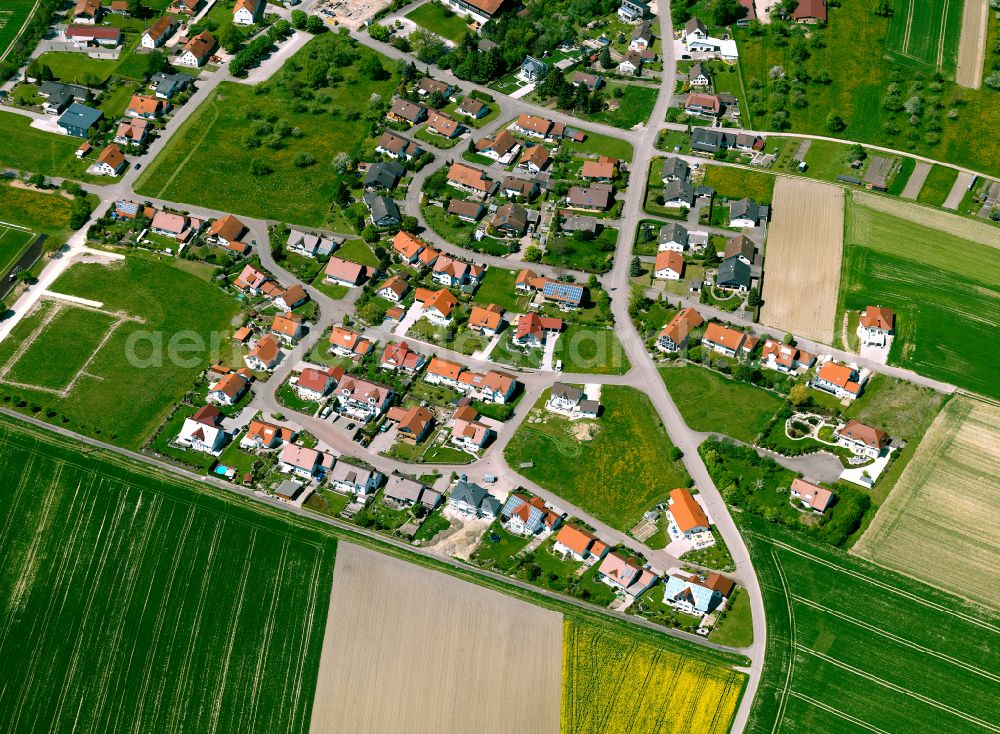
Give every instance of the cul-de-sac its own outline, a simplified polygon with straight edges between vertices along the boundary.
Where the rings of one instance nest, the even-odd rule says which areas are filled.
[[[540,734],[1000,734],[1000,0],[0,0],[0,730],[13,733]]]

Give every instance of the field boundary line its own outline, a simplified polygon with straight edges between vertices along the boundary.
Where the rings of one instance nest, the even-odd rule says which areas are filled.
[[[791,681],[794,670],[796,642],[795,637],[796,630],[794,612],[790,599],[784,572],[772,546],[771,553],[779,578],[789,618],[789,662],[784,685],[779,703],[778,713],[771,731],[775,734],[780,730],[787,703],[787,698],[791,688]]]
[[[817,708],[877,734],[890,734],[890,732],[874,726],[857,718],[828,705],[797,692],[792,691],[788,694],[799,699]]]
[[[3,61],[8,55],[20,38],[24,31],[27,27],[39,6],[41,0],[35,0],[35,2],[17,33],[11,40],[8,46],[0,56],[0,61]]]
[[[1000,727],[954,708],[923,695],[907,689],[824,654],[804,646],[799,646],[798,649],[803,652],[816,657],[823,661],[880,685],[893,691],[915,699],[933,707],[945,711],[974,724],[993,732],[1000,732]]]
[[[62,309],[61,305],[57,304],[55,308],[43,318],[42,322],[25,338],[14,353],[0,369],[0,382],[4,382],[6,376],[23,355],[37,339],[41,333]],[[27,315],[31,314],[30,310]]]
[[[218,108],[213,98],[211,108],[213,117],[211,121],[196,143],[190,146],[189,152],[181,162],[176,166],[174,171],[164,184],[158,191],[156,195],[157,198],[163,198],[164,193],[183,169],[207,137],[213,126],[218,120]],[[159,166],[148,174],[152,176]],[[162,160],[159,165],[163,165]],[[165,150],[160,152],[166,152],[166,145]]]
[[[903,645],[963,668],[970,672],[978,674],[992,681],[1000,683],[1000,676],[978,668],[948,655],[936,651],[919,644],[893,634],[875,626],[841,612],[831,609],[811,600],[793,594],[791,598],[795,601],[831,615],[861,627],[869,631]]]
[[[976,626],[1000,633],[1000,628],[994,625],[965,613],[950,609],[940,604],[924,599],[918,595],[903,590],[821,558],[779,541],[758,536],[776,546],[795,554],[865,581],[903,597],[964,620]]]
[[[907,17],[902,46],[902,55],[912,58],[917,58],[907,53],[909,49],[909,45],[911,34],[914,10],[915,0],[907,0]]]
[[[939,72],[943,66],[944,46],[946,31],[947,17],[950,6],[950,0],[944,0],[942,5],[941,20],[940,18],[941,25],[938,37],[938,47],[937,52],[936,67]]]
[[[35,231],[30,228],[0,220],[0,226],[2,226],[9,229],[13,229],[31,233]]]

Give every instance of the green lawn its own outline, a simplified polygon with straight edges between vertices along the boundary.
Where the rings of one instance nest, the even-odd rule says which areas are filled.
[[[562,370],[567,373],[594,374],[624,374],[631,369],[631,364],[614,330],[600,327],[574,323],[566,323],[556,345],[553,360],[562,360]]]
[[[578,235],[553,237],[547,244],[542,259],[543,263],[557,267],[562,267],[590,272],[603,273],[611,269],[619,231],[613,228],[604,228],[594,239],[586,240]]]
[[[587,115],[587,119],[625,129],[629,129],[648,121],[656,101],[658,89],[654,87],[620,84],[611,82],[606,93],[606,102],[618,106],[614,109],[609,109]],[[615,96],[614,92],[615,88],[623,90],[621,97]]]
[[[418,25],[456,43],[460,43],[467,32],[471,32],[467,25],[468,20],[437,3],[427,2],[406,14],[406,17]]]
[[[5,144],[0,147],[0,167],[9,167],[26,171],[37,172],[50,176],[81,178],[80,174],[87,166],[75,158],[74,153],[82,141],[76,138],[47,132],[30,127],[31,119],[21,115],[0,111],[0,127],[4,130]]]
[[[372,249],[367,243],[360,239],[353,239],[345,241],[334,253],[334,256],[354,262],[373,267],[378,267],[379,261]]]
[[[33,232],[0,226],[0,276],[6,275],[8,271],[17,261],[36,236]]]
[[[62,196],[58,191],[47,193],[16,188],[8,184],[0,184],[0,221],[18,225],[40,232],[55,234],[67,229],[72,210],[72,204],[70,200]]]
[[[989,692],[1000,670],[1000,661],[994,648],[983,646],[984,637],[994,634],[997,614],[964,604],[956,598],[843,553],[831,551],[747,514],[737,515],[763,592],[768,641],[760,687],[745,731],[760,734],[767,732],[926,731],[938,730],[987,731],[1000,716],[1000,700]]]
[[[931,169],[917,197],[918,203],[939,207],[943,205],[949,194],[958,176],[958,171],[950,167],[934,164]]]
[[[106,311],[120,311],[143,320],[122,323],[86,367],[86,376],[81,377],[66,397],[0,383],[0,398],[6,404],[91,436],[130,448],[139,448],[193,384],[199,373],[220,356],[220,350],[228,347],[237,304],[214,285],[173,266],[170,259],[137,254],[116,265],[75,264],[54,283],[53,290],[102,302]],[[42,331],[44,348],[32,348],[38,359],[24,363],[23,382],[44,385],[52,366],[71,353],[75,365],[87,350],[94,351],[104,335],[92,324],[84,335],[76,333],[57,344]],[[25,320],[14,329],[14,338],[0,344],[0,365],[9,361],[16,344],[34,332],[38,320]]]
[[[5,616],[6,633],[0,640],[0,673],[7,683],[0,694],[0,719],[37,731],[65,731],[82,728],[99,732],[162,731],[260,731],[307,732],[327,612],[336,546],[333,538],[283,514],[251,508],[243,501],[209,491],[80,445],[63,442],[47,432],[5,418],[0,420],[2,474],[10,478],[0,516],[5,535],[5,564],[0,579],[0,605],[14,612]],[[288,609],[298,610],[293,622],[286,618]]]
[[[741,586],[734,593],[727,602],[727,608],[723,617],[717,622],[710,635],[710,639],[715,643],[735,647],[749,647],[753,641],[752,618],[749,599],[745,590]]]
[[[564,145],[567,150],[578,155],[604,155],[620,159],[628,162],[632,160],[633,150],[631,143],[625,140],[600,133],[596,133],[586,130],[582,130],[586,135],[586,140],[580,143],[570,142],[565,142]]]
[[[718,196],[730,199],[748,198],[758,203],[767,204],[772,203],[775,176],[750,169],[738,168],[730,166],[706,165],[705,170],[704,185],[714,188]]]
[[[708,369],[695,365],[688,364],[681,367],[661,368],[660,373],[687,425],[695,431],[720,433],[750,444],[764,431],[783,402],[778,396],[755,386],[728,378]]]
[[[145,72],[145,64],[139,64],[140,59],[133,52],[140,42],[141,33],[125,34],[124,48],[118,59],[96,59],[79,52],[46,52],[39,57],[39,61],[49,68],[55,79],[67,83],[75,83],[96,86],[102,85],[114,74],[120,74],[123,70],[133,76]]]
[[[734,29],[740,52],[740,68],[748,93],[751,118],[744,123],[755,129],[782,129],[783,122],[774,118],[774,109],[787,111],[791,131],[855,140],[919,154],[995,174],[1000,172],[1000,141],[996,136],[996,92],[985,86],[979,90],[961,88],[953,83],[954,47],[959,34],[953,23],[961,21],[961,3],[950,2],[943,43],[931,26],[939,22],[942,0],[917,4],[909,39],[915,49],[926,43],[943,50],[943,82],[933,80],[934,65],[900,56],[891,36],[909,19],[902,2],[895,3],[891,19],[874,15],[872,0],[844,0],[830,10],[827,28],[794,26],[785,34],[776,26],[758,35],[750,29]],[[801,47],[806,53],[802,64],[811,81],[804,85],[805,107],[792,104],[798,84],[792,82]],[[912,125],[904,103],[915,94],[922,99],[916,126]],[[792,93],[781,93],[770,71],[778,65],[786,72],[782,83],[790,85]],[[847,126],[842,130],[828,128],[827,121],[830,114],[841,116]],[[889,84],[896,84],[898,102],[884,105]],[[758,98],[750,88],[755,81],[764,87]],[[820,81],[824,73],[829,75],[830,83]]]
[[[479,545],[470,557],[472,561],[484,567],[495,569],[502,572],[509,572],[516,563],[514,556],[528,544],[530,538],[515,535],[504,529],[499,521],[494,521],[483,535]]]
[[[891,180],[887,193],[896,196],[900,196],[905,189],[910,177],[915,169],[916,160],[909,157],[904,157],[899,168]]]
[[[991,397],[1000,397],[1000,368],[990,349],[969,348],[976,344],[992,344],[1000,321],[1000,250],[850,202],[848,206],[839,309],[862,310],[868,305],[877,304],[893,308],[896,314],[896,333],[889,361],[924,374]]]
[[[513,329],[508,329],[490,355],[491,361],[523,369],[537,369],[541,367],[543,356],[543,348],[528,349],[526,352],[511,343],[511,337],[515,333]]]
[[[192,203],[248,216],[321,227],[329,214],[338,176],[329,163],[340,151],[356,156],[370,133],[372,121],[382,118],[381,106],[373,106],[368,97],[377,92],[387,104],[395,84],[395,76],[375,83],[364,76],[359,68],[370,59],[378,60],[387,71],[395,70],[395,63],[334,33],[314,37],[294,58],[295,65],[336,65],[344,78],[334,86],[316,89],[310,102],[296,97],[280,73],[270,82],[255,87],[236,83],[224,83],[183,125],[137,183],[137,191],[145,195]],[[309,153],[316,158],[316,164],[300,168],[293,163],[299,153]],[[267,175],[252,175],[249,168],[255,159],[274,169]],[[280,138],[281,125],[294,133]]]
[[[547,411],[543,407],[549,393],[545,392],[505,449],[505,457],[512,468],[611,525],[624,531],[632,527],[646,510],[665,498],[671,489],[687,485],[690,480],[682,464],[670,459],[672,445],[648,397],[634,388],[605,385],[601,393],[602,415],[595,421],[571,421]],[[575,431],[589,427],[590,437],[580,438]],[[532,468],[518,468],[522,462],[535,462]]]
[[[517,272],[496,267],[490,267],[486,272],[476,293],[475,302],[485,305],[495,303],[506,310],[516,312],[523,312],[531,298],[514,290],[514,283]]]

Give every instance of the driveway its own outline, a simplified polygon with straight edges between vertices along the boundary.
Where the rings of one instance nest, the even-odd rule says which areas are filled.
[[[554,371],[553,360],[555,348],[559,335],[557,334],[549,333],[546,338],[543,358],[541,366],[541,370],[549,372]]]
[[[415,303],[410,306],[410,307],[393,332],[400,337],[404,337],[408,331],[420,318],[424,309]]]

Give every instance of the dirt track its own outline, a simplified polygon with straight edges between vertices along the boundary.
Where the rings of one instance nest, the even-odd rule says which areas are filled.
[[[965,0],[963,11],[962,29],[957,56],[956,83],[961,86],[976,89],[981,87],[985,53],[988,17],[988,0]]]
[[[562,616],[462,580],[343,542],[338,547],[331,600],[312,715],[311,734],[381,734],[388,731],[415,734],[459,734],[489,730],[551,734],[559,733],[562,666]]]
[[[844,223],[844,193],[839,187],[811,181],[781,177],[776,180],[774,195],[774,213],[766,244],[762,320],[764,324],[827,344],[833,341],[842,254]]]

